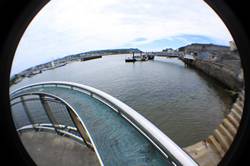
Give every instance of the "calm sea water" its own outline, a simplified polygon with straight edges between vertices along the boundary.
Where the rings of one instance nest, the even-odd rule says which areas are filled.
[[[11,90],[33,83],[44,81],[69,81],[83,84],[91,86],[106,92],[111,95],[119,99],[143,115],[151,121],[180,146],[184,147],[206,138],[222,120],[227,112],[229,106],[232,101],[231,97],[227,93],[221,86],[212,79],[194,69],[186,67],[183,62],[177,59],[171,59],[160,57],[156,57],[154,61],[139,62],[133,63],[125,63],[125,58],[129,55],[113,55],[111,56],[104,56],[103,58],[88,61],[71,63],[59,68],[53,69],[23,80],[19,83],[11,87]]]

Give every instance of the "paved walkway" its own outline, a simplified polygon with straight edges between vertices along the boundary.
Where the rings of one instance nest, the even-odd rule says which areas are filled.
[[[20,134],[21,140],[25,147],[25,148],[31,156],[31,157],[37,165],[42,166],[52,165],[55,166],[67,166],[72,165],[76,166],[91,165],[95,166],[100,165],[97,157],[94,151],[93,151],[84,145],[77,142],[69,138],[57,135],[56,133],[46,132],[26,131]]]

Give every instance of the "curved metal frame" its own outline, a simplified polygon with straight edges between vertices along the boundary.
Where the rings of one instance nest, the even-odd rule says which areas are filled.
[[[55,131],[55,129],[52,124],[42,123],[38,124],[35,124],[35,126],[33,125],[26,125],[17,129],[18,132],[21,133],[24,131],[29,130],[35,129],[34,128],[34,127],[39,131]],[[61,125],[59,126],[63,128],[61,131],[61,129],[57,129],[57,132],[61,133],[59,134],[61,135],[69,137],[81,143],[84,142],[82,138],[74,134],[73,134],[70,132],[63,130],[65,128],[77,131],[77,129],[69,126]]]
[[[156,146],[167,158],[170,153],[174,159],[175,158],[177,162],[183,165],[188,166],[198,166],[198,164],[185,152],[167,136],[159,129],[147,119],[130,107],[124,103],[108,94],[102,91],[89,86],[84,85],[76,83],[61,81],[52,81],[48,82],[44,82],[32,84],[18,89],[10,93],[12,96],[25,89],[29,89],[34,87],[53,86],[60,87],[64,87],[80,91],[85,93],[93,97],[107,105],[111,107],[115,110],[130,123],[137,128],[139,132],[140,132]]]
[[[66,101],[55,95],[49,94],[50,93],[38,92],[31,92],[29,93],[24,93],[11,97],[11,101],[12,100],[19,98],[22,100],[22,97],[27,96],[35,95],[39,96],[39,97],[42,102],[45,100],[44,97],[49,97],[54,99],[65,105],[68,113],[69,113],[71,119],[76,127],[76,129],[79,133],[81,136],[81,138],[68,132],[58,129],[56,128],[60,127],[66,126],[64,125],[57,124],[55,127],[55,124],[33,124],[24,126],[16,130],[19,131],[20,133],[20,131],[29,129],[33,128],[38,129],[54,130],[58,133],[62,133],[71,137],[72,137],[77,140],[82,140],[87,146],[88,147],[95,151],[99,161],[102,166],[103,164],[103,163],[96,147],[90,134],[85,125],[78,114]],[[49,108],[45,108],[45,112],[48,113],[47,110]],[[19,103],[17,102],[13,103],[15,104]],[[74,129],[72,126],[71,129]],[[49,116],[48,114],[48,118],[50,118]],[[24,102],[23,101],[19,101],[22,102]],[[52,126],[54,127],[49,127]]]

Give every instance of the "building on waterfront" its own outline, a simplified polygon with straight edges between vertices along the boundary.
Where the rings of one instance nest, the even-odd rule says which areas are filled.
[[[51,63],[51,66],[52,68],[55,67],[55,64],[53,60]]]
[[[220,81],[226,85],[231,89],[241,89],[243,85],[243,75],[239,53],[234,49],[237,49],[234,42],[232,40],[230,43],[230,47],[211,44],[192,44],[179,48],[180,51],[184,53],[184,55],[192,55],[194,56],[194,60],[191,65],[193,65],[206,73],[210,74],[213,77]]]
[[[207,51],[221,51],[219,52],[229,51],[229,47],[228,46],[224,46],[212,44],[206,44],[194,43],[183,47],[181,47],[177,50],[181,51],[185,51],[183,52],[188,53],[190,54],[191,52],[196,53]]]
[[[234,41],[229,41],[230,49],[232,51],[236,51],[237,49],[237,47]]]

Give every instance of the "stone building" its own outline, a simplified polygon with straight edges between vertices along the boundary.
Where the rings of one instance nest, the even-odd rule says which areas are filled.
[[[242,70],[240,57],[234,42],[230,42],[230,47],[211,44],[191,44],[180,48],[178,49],[185,53],[183,54],[188,54],[193,55],[195,60],[192,63],[195,67],[203,71],[209,75],[215,78],[226,85],[231,89],[241,89],[243,85],[244,80],[243,79],[243,70]]]

